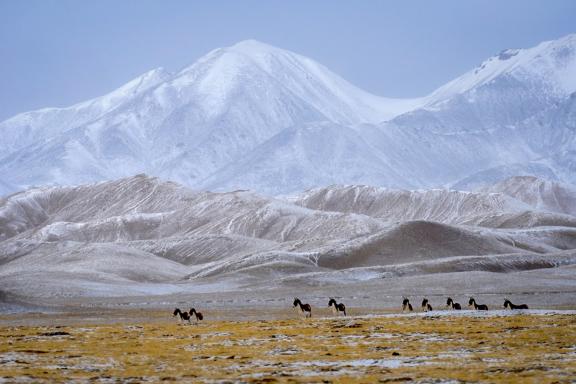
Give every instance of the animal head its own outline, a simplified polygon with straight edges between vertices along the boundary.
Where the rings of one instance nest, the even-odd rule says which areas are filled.
[[[506,307],[511,306],[511,301],[506,298],[505,297],[504,306],[503,304],[504,308],[508,308]]]
[[[295,307],[302,302],[297,298],[294,298],[293,306]]]
[[[191,308],[189,311],[190,316],[191,315],[196,312],[195,308]]]
[[[425,297],[422,301],[422,307],[425,307],[428,303],[428,299],[426,298]]]
[[[181,312],[179,308],[176,308],[173,313],[173,316],[175,316],[179,314]]]
[[[475,301],[476,300],[472,297],[470,297],[469,300],[468,304],[471,305],[473,305]]]
[[[336,300],[333,298],[332,297],[329,301],[328,306],[332,306],[332,305],[336,306]]]
[[[446,305],[451,305],[451,304],[453,301],[451,297],[448,297],[447,300]]]
[[[409,299],[405,297],[403,299],[402,305],[404,306],[408,305],[409,301]]]

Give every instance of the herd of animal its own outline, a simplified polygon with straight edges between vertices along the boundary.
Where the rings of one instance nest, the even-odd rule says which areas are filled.
[[[204,318],[201,312],[197,312],[195,308],[191,308],[189,312],[181,311],[178,307],[173,311],[173,316],[179,316],[181,322],[186,322],[191,323],[193,315],[196,323]],[[295,298],[293,302],[293,308],[297,309],[306,317],[312,317],[312,306],[307,303],[303,303],[299,298]],[[334,298],[330,298],[327,306],[331,308],[335,315],[341,315],[346,316],[346,306],[342,303],[338,303]],[[476,300],[472,297],[470,297],[467,305],[475,310],[487,311],[489,307],[485,304],[477,304]],[[503,307],[511,310],[522,309],[529,309],[527,304],[522,304],[518,305],[514,304],[509,300],[505,299]],[[450,297],[448,297],[446,303],[446,308],[453,310],[461,310],[462,306]],[[433,311],[433,308],[430,302],[427,298],[423,298],[421,305],[421,307],[424,312]],[[408,298],[404,296],[402,303],[402,311],[413,311],[413,307]]]
[[[511,310],[524,309],[529,309],[528,304],[521,304],[517,305],[512,303],[509,299],[505,299],[504,302],[503,307]],[[478,304],[474,298],[470,297],[467,305],[475,310],[480,310],[487,311],[489,307],[485,304]],[[446,308],[454,310],[462,310],[462,305],[456,302],[450,297],[448,297],[446,303]],[[408,298],[404,297],[402,304],[402,311],[413,311],[413,308]],[[428,299],[424,298],[421,305],[423,312],[432,311],[433,309]]]
[[[312,317],[312,308],[310,304],[302,303],[300,299],[294,298],[293,307],[299,310],[306,317]],[[337,315],[341,315],[346,316],[346,306],[342,303],[337,303],[335,299],[331,298],[328,303],[328,307],[332,307],[333,312]],[[486,311],[488,310],[488,306],[484,304],[478,304],[474,298],[470,297],[467,305],[475,310],[481,310]],[[529,309],[527,304],[522,304],[518,305],[514,304],[509,300],[505,299],[503,307],[511,310],[522,309]],[[446,303],[446,308],[453,310],[462,310],[462,305],[456,302],[450,297],[448,297]],[[427,298],[423,298],[421,305],[423,312],[433,311],[433,308],[430,302]],[[413,307],[408,298],[404,297],[402,304],[402,311],[413,311]]]

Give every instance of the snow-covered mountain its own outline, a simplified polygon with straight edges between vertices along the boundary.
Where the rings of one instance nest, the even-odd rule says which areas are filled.
[[[527,49],[506,50],[424,98],[404,100],[382,98],[360,90],[314,61],[294,53],[251,40],[210,52],[192,65],[176,73],[169,73],[161,69],[151,71],[107,95],[66,108],[53,108],[24,113],[0,123],[0,180],[17,190],[34,185],[55,184],[67,185],[119,178],[140,173],[155,175],[199,189],[228,190],[249,188],[266,194],[282,194],[330,184],[366,184],[391,187],[426,187],[452,184],[472,189],[517,174],[537,176],[567,182],[576,182],[576,34]]]

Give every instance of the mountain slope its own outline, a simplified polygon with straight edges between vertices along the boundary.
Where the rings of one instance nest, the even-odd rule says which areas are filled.
[[[377,149],[370,149],[361,132],[354,128],[329,122],[319,122],[285,129],[234,163],[217,172],[203,182],[200,186],[209,190],[231,190],[243,188],[251,189],[274,195],[284,193],[288,187],[290,191],[304,190],[313,185],[327,185],[335,182],[344,183],[352,180],[359,182],[396,186],[406,184],[405,178],[390,165]]]

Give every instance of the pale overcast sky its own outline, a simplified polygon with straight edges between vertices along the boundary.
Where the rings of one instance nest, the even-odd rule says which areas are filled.
[[[449,80],[472,68],[488,57],[506,48],[530,47],[541,41],[554,39],[576,31],[576,1],[493,0],[351,1],[321,0],[262,1],[92,0],[0,0],[0,121],[20,112],[51,106],[65,106],[104,94],[148,70],[161,66],[174,71],[190,64],[210,50],[248,39],[255,39],[311,57],[358,86],[381,96],[396,97],[422,96]]]

